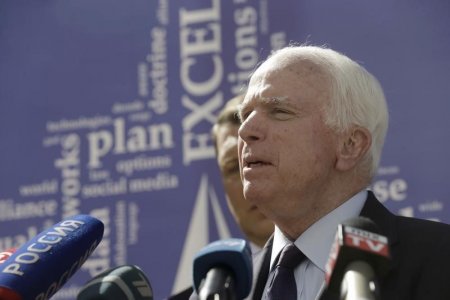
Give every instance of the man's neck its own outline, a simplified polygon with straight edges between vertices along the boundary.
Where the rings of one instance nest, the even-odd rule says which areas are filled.
[[[363,187],[359,187],[346,191],[341,191],[341,195],[337,192],[332,196],[325,196],[326,200],[322,200],[322,205],[318,202],[319,205],[315,206],[302,216],[298,216],[294,218],[290,219],[285,219],[279,220],[275,222],[284,235],[292,241],[294,241],[305,231],[312,225],[335,209],[340,206],[351,198],[359,192],[365,188]]]

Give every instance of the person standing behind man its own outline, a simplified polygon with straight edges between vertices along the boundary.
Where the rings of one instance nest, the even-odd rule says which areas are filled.
[[[411,218],[395,216],[385,208],[367,188],[377,170],[388,125],[388,112],[383,90],[374,76],[348,57],[333,50],[314,46],[289,46],[274,53],[258,67],[251,77],[247,91],[239,112],[242,123],[240,127],[238,144],[240,169],[246,199],[257,206],[276,225],[271,247],[265,249],[271,267],[267,282],[258,282],[253,299],[316,299],[324,282],[325,266],[338,224],[353,217],[363,216],[372,220],[388,238],[391,252],[391,266],[385,277],[379,278],[380,300],[450,299],[450,286],[446,272],[450,269],[450,225]],[[281,272],[276,264],[288,257],[297,264],[290,266],[294,272]],[[280,274],[286,274],[282,282]]]
[[[212,129],[212,133],[213,141],[215,146],[217,162],[221,173],[221,177],[225,191],[227,203],[233,217],[246,238],[251,243],[252,253],[259,251],[264,245],[273,232],[274,228],[273,222],[267,219],[259,210],[256,206],[245,199],[243,195],[243,188],[239,170],[239,164],[237,148],[238,134],[240,123],[238,115],[238,106],[243,99],[243,95],[238,95],[227,102],[220,113],[216,122]]]
[[[240,125],[240,121],[238,115],[238,105],[243,101],[243,95],[238,95],[229,100],[221,110],[215,123],[211,131],[214,144],[217,162],[220,170],[222,182],[224,187],[227,204],[232,215],[245,237],[250,244],[253,257],[259,257],[259,253],[267,241],[274,231],[274,224],[262,214],[256,206],[245,199],[243,195],[243,188],[239,170],[238,151],[237,153],[238,130]],[[169,300],[178,300],[189,299],[193,291],[191,287],[169,298]],[[258,262],[258,258],[253,261],[259,266],[255,268],[254,280],[256,280],[260,268]]]

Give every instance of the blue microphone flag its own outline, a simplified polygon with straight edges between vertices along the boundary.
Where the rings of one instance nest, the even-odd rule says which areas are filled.
[[[0,300],[3,300],[2,291],[9,290],[19,295],[23,299],[43,300],[49,298],[61,288],[65,283],[81,266],[95,249],[103,237],[104,226],[101,221],[88,215],[76,215],[60,222],[39,234],[20,247],[7,261],[0,266]]]

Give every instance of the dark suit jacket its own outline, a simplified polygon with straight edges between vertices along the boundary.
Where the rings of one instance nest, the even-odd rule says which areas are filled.
[[[380,228],[383,235],[387,236],[389,242],[392,259],[390,269],[386,276],[380,279],[381,300],[423,300],[427,299],[440,300],[450,300],[450,225],[436,222],[397,216],[388,211],[376,198],[370,191],[360,215],[373,220]],[[271,244],[269,241],[264,250],[266,266],[265,274],[260,273],[255,288],[253,299],[260,300],[268,276],[271,250]]]

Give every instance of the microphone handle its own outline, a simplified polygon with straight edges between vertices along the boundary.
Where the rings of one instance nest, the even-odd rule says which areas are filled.
[[[235,285],[235,281],[229,270],[221,268],[213,268],[208,271],[206,277],[203,281],[200,287],[199,296],[199,300],[237,300],[236,296]]]
[[[367,262],[361,261],[354,261],[348,265],[341,284],[341,300],[379,300],[378,293],[378,285],[375,277],[375,273],[373,269]]]

